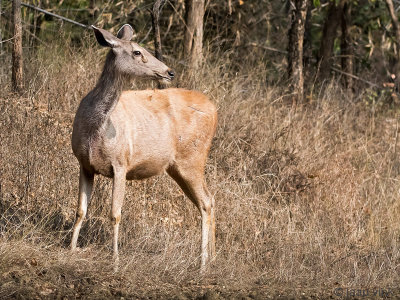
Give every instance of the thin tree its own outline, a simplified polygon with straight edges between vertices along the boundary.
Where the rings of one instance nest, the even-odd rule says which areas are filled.
[[[186,14],[186,27],[184,37],[184,55],[188,62],[191,69],[197,69],[201,65],[203,58],[203,54],[202,50],[203,44],[203,29],[204,7],[204,0],[185,0]]]
[[[345,3],[343,7],[342,19],[341,24],[342,31],[341,46],[341,51],[342,57],[341,61],[342,71],[348,74],[345,78],[345,85],[347,89],[350,94],[352,93],[353,85],[353,81],[352,74],[353,76],[354,55],[353,44],[350,30],[351,24],[351,7],[350,3]]]
[[[290,4],[291,26],[289,32],[288,57],[288,75],[291,82],[291,87],[296,95],[293,99],[294,103],[301,102],[304,96],[304,86],[303,63],[303,47],[305,26],[306,16],[307,12],[308,0],[290,0]]]
[[[392,23],[395,35],[395,41],[397,49],[397,54],[395,68],[394,73],[395,71],[396,79],[397,84],[399,82],[400,72],[400,26],[398,18],[395,10],[394,5],[392,0],[386,0],[386,4],[388,8]]]
[[[2,55],[2,32],[0,27],[0,55]],[[0,25],[1,27],[1,23],[2,9],[2,0],[0,0]]]
[[[347,0],[341,0],[337,5],[336,1],[331,1],[326,19],[325,20],[319,52],[319,59],[320,73],[322,78],[327,77],[329,73],[332,61],[331,60],[333,52],[334,41],[337,36],[337,29],[341,22],[341,18],[343,11],[343,7],[346,1]]]
[[[153,6],[153,8],[151,12],[152,20],[152,25],[154,37],[155,55],[155,56],[158,60],[163,61],[162,48],[160,32],[159,19],[162,8],[165,4],[165,0],[156,0]],[[165,88],[164,87],[164,85],[160,82],[158,82],[157,85],[159,89]]]
[[[312,13],[313,5],[308,5],[307,9],[305,25],[303,53],[304,65],[306,68],[310,66],[313,55],[312,50],[313,52],[312,45]]]
[[[13,0],[12,8],[13,14],[13,39],[12,62],[12,87],[14,91],[19,93],[22,92],[23,84],[23,67],[22,44],[22,35],[21,12],[21,0]]]
[[[156,0],[153,6],[151,13],[154,38],[155,53],[155,57],[161,61],[163,61],[162,48],[160,33],[159,19],[162,8],[165,4],[165,0]]]

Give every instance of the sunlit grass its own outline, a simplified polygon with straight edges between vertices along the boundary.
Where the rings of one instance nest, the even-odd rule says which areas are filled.
[[[27,92],[21,97],[9,94],[0,99],[0,177],[1,181],[0,258],[0,297],[91,297],[95,298],[160,296],[169,297],[178,295],[192,297],[212,289],[226,295],[243,290],[297,291],[301,288],[308,293],[324,293],[330,295],[335,287],[389,287],[398,284],[400,212],[399,195],[400,163],[398,157],[398,121],[393,113],[379,113],[362,103],[348,100],[335,82],[323,86],[317,94],[308,97],[311,103],[293,110],[285,95],[284,86],[267,87],[265,81],[268,71],[256,61],[249,61],[238,74],[229,58],[212,56],[200,71],[190,75],[178,65],[174,66],[181,75],[176,84],[181,87],[195,88],[206,93],[218,107],[219,123],[206,170],[210,192],[215,196],[217,208],[217,257],[204,276],[199,275],[200,235],[200,215],[194,206],[167,175],[139,182],[129,182],[123,208],[120,238],[121,266],[118,272],[114,273],[111,255],[111,228],[109,221],[111,181],[97,177],[88,216],[78,242],[81,250],[72,255],[68,250],[77,202],[78,180],[78,163],[71,151],[70,140],[73,117],[80,100],[94,85],[101,68],[104,51],[94,48],[60,50],[60,46],[55,45],[27,63]],[[153,88],[154,83],[132,83],[133,88]]]

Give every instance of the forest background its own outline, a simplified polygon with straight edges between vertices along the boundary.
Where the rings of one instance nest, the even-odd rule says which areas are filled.
[[[97,44],[92,31],[60,20],[24,6],[20,8],[21,26],[15,27],[17,1],[1,1],[0,6],[0,298],[212,298],[342,297],[360,293],[372,295],[398,295],[400,254],[400,211],[399,108],[400,48],[399,1],[345,0],[227,0],[162,0],[159,23],[163,60],[178,73],[173,86],[201,90],[218,106],[219,123],[207,166],[206,177],[217,206],[217,256],[204,275],[199,273],[200,237],[200,214],[171,179],[165,176],[127,184],[120,239],[121,269],[114,273],[111,257],[109,210],[111,197],[110,180],[96,178],[93,196],[79,242],[82,251],[72,255],[68,249],[76,210],[79,168],[70,146],[73,117],[80,101],[94,86],[102,68],[106,51]],[[134,40],[150,50],[155,50],[151,11],[155,1],[38,1],[25,2],[87,25],[95,25],[115,33],[122,24],[130,23],[135,31]],[[133,81],[127,89],[157,88],[155,82]]]

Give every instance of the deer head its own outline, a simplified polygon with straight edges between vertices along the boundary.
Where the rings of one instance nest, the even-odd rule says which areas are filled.
[[[146,49],[131,41],[133,34],[133,30],[131,26],[125,23],[119,30],[116,37],[108,31],[92,26],[97,40],[100,45],[104,47],[110,47],[111,49],[110,53],[114,54],[114,63],[113,67],[118,73],[132,77],[150,78],[161,81],[168,84],[175,76],[174,71],[150,54]]]

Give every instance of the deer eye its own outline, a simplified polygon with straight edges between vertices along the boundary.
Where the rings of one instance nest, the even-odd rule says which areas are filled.
[[[133,55],[136,56],[141,56],[141,52],[139,51],[133,51]]]

